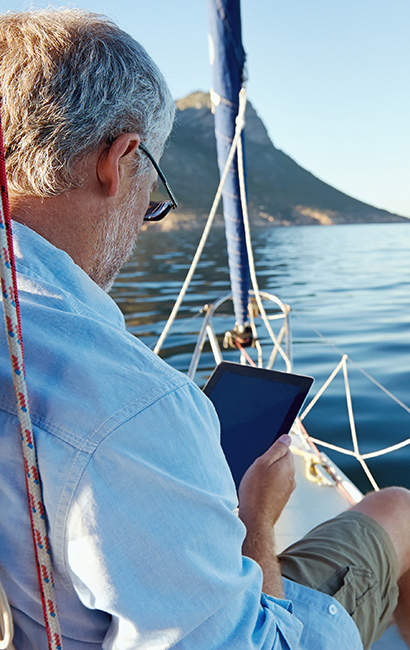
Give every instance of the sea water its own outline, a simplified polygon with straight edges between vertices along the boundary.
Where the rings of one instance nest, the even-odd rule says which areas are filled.
[[[349,356],[348,371],[359,444],[362,453],[371,452],[410,438],[410,415],[364,376],[362,369],[410,408],[410,221],[409,224],[375,224],[257,229],[252,234],[256,269],[260,289],[277,295],[291,307],[293,371],[315,376],[314,395],[345,353]],[[141,235],[135,252],[113,287],[112,294],[124,314],[129,331],[153,348],[160,334],[183,282],[201,235],[197,230],[165,232],[150,229]],[[186,373],[201,321],[200,308],[230,292],[224,232],[216,227],[210,237],[180,312],[160,355],[175,367]],[[305,425],[311,435],[331,443],[352,449],[343,378],[341,372],[306,419]],[[410,487],[410,446],[369,462],[369,466],[380,486],[399,484]],[[357,461],[335,452],[327,452],[365,492],[370,487]],[[206,349],[196,380],[203,384],[213,365],[212,353]],[[226,330],[233,326],[233,320],[227,317]]]

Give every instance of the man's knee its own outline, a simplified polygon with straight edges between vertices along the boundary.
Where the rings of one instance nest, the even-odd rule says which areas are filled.
[[[405,515],[410,513],[410,491],[405,488],[399,487],[389,487],[377,492],[372,492],[366,495],[363,500],[350,509],[365,513],[379,521],[379,519],[399,519],[402,523],[406,525],[410,523]]]
[[[379,523],[385,530],[389,536],[395,548],[399,565],[399,575],[401,575],[410,568],[410,491],[404,488],[398,487],[390,487],[376,492],[370,493],[365,496],[363,500],[352,508],[353,511],[361,512],[371,517]]]

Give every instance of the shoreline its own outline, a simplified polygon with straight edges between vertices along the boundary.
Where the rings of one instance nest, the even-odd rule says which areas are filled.
[[[251,228],[282,228],[302,226],[322,226],[376,224],[403,223],[410,223],[410,217],[392,217],[384,219],[359,219],[353,215],[349,218],[339,213],[333,213],[317,210],[297,210],[297,216],[289,215],[289,219],[282,218],[263,213],[256,214],[251,212],[249,218]],[[204,229],[208,217],[208,213],[197,214],[187,210],[178,210],[168,214],[165,220],[157,223],[143,223],[141,231],[155,230],[164,231],[193,230]],[[221,213],[216,213],[212,228],[224,228],[224,220]]]

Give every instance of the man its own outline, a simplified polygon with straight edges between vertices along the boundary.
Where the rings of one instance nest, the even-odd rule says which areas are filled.
[[[288,435],[281,439],[247,471],[239,490],[240,520],[235,514],[236,492],[219,444],[217,418],[209,402],[189,380],[166,365],[126,331],[119,310],[105,293],[131,250],[149,206],[150,193],[157,183],[155,168],[172,125],[174,105],[162,75],[142,48],[108,20],[82,12],[65,10],[17,14],[0,17],[1,71],[3,118],[16,251],[28,388],[51,546],[57,600],[65,650],[153,648],[203,649],[361,649],[359,630],[366,648],[387,624],[393,611],[409,643],[410,497],[406,490],[392,489],[368,497],[350,513],[323,526],[276,560],[272,528],[293,490],[294,473]],[[15,404],[4,333],[1,338],[0,445],[1,579],[13,608],[16,650],[47,647],[31,543]],[[396,608],[398,579],[401,592]]]

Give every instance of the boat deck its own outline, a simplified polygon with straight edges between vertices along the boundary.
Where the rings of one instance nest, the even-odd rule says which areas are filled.
[[[327,484],[326,473],[324,473],[322,483],[309,480],[306,475],[306,457],[300,454],[307,454],[308,461],[312,454],[312,449],[307,443],[296,424],[292,429],[292,450],[294,454],[296,477],[296,488],[291,496],[287,505],[275,526],[275,535],[277,552],[279,553],[321,523],[348,509],[352,503],[346,498],[346,494],[339,490],[335,484]],[[351,495],[356,503],[361,500],[362,495],[343,473],[340,469],[334,465],[334,469],[338,476],[349,489]]]
[[[350,505],[343,494],[335,486],[321,485],[306,479],[306,462],[304,457],[300,455],[301,451],[312,451],[295,428],[292,432],[292,450],[294,451],[297,482],[297,487],[275,527],[275,534],[278,553],[282,550],[300,538],[315,526],[347,509]],[[371,646],[371,650],[407,650],[407,646],[400,637],[397,628],[393,625],[387,629],[383,637]],[[356,501],[360,501],[361,495],[352,485],[349,490]],[[340,470],[336,468],[340,478],[348,480]]]

